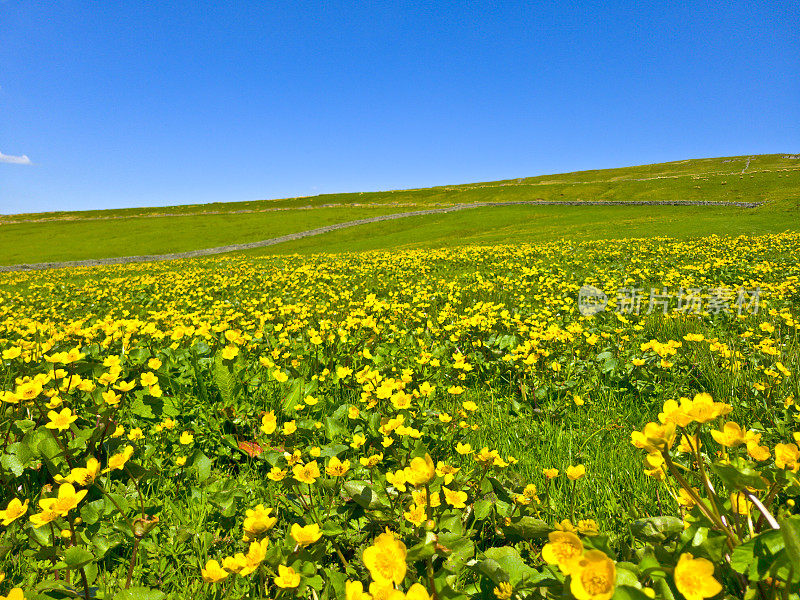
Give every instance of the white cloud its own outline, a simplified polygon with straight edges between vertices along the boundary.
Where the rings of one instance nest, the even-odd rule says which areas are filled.
[[[31,165],[33,164],[27,155],[16,156],[10,155],[6,155],[0,152],[0,163],[4,163],[24,165]]]

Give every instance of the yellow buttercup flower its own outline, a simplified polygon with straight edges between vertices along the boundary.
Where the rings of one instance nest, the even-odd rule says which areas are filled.
[[[512,585],[508,582],[500,582],[493,590],[494,596],[499,600],[507,600],[511,598],[513,594],[513,589]]]
[[[581,464],[574,466],[568,466],[566,470],[566,474],[569,479],[573,481],[576,481],[584,476],[586,472],[585,466]]]
[[[319,525],[315,523],[305,526],[304,527],[296,523],[292,524],[290,532],[293,539],[302,547],[307,546],[319,540],[322,535]]]
[[[570,591],[577,600],[610,600],[614,592],[615,587],[616,571],[614,562],[600,550],[587,550],[581,557],[576,560],[570,570],[571,577],[570,584]]]
[[[407,568],[406,561],[406,546],[395,535],[387,529],[385,533],[380,534],[374,541],[372,545],[365,549],[363,553],[363,562],[368,569],[374,581],[378,583],[391,583],[400,584],[405,577]]]
[[[702,600],[719,594],[722,590],[722,586],[714,577],[714,565],[709,560],[702,558],[695,559],[691,553],[683,553],[680,557],[674,572],[675,585],[680,593],[688,600]]]
[[[546,468],[542,470],[544,475],[548,480],[558,477],[559,473],[558,469],[552,468]]]
[[[135,449],[131,446],[126,446],[123,451],[110,457],[109,459],[107,468],[102,471],[107,472],[115,470],[119,470],[123,469],[128,460],[132,457]]]
[[[419,526],[426,518],[426,508],[423,504],[422,506],[415,503],[416,504],[411,505],[407,511],[402,514],[404,514],[404,518],[416,526]]]
[[[467,493],[462,491],[455,491],[451,490],[446,487],[441,487],[445,497],[445,501],[449,504],[454,508],[463,508],[466,506],[465,504],[468,497]]]
[[[347,580],[345,583],[345,600],[372,600],[372,596],[364,591],[362,582],[358,581],[353,581]]]
[[[736,447],[745,443],[746,443],[746,435],[739,425],[733,422],[726,422],[721,431],[713,430],[711,432],[713,439],[718,443],[726,447]]]
[[[49,429],[56,429],[61,432],[69,428],[72,423],[77,420],[77,416],[72,414],[71,408],[65,408],[59,413],[52,410],[48,412],[49,421],[45,426]]]
[[[263,416],[261,421],[261,425],[260,429],[264,434],[269,435],[273,433],[276,429],[277,425],[277,420],[274,411],[270,411]]]
[[[219,565],[218,561],[214,560],[209,560],[201,571],[201,574],[204,581],[208,583],[217,583],[227,578],[229,573]]]
[[[565,574],[569,574],[574,560],[583,553],[583,545],[579,537],[570,531],[553,531],[548,534],[549,542],[542,548],[542,557],[549,564],[558,565],[559,569]]]
[[[326,473],[331,476],[336,477],[340,477],[344,475],[349,471],[350,467],[350,461],[348,460],[341,461],[341,460],[334,456],[330,460],[326,468]]]
[[[295,465],[292,470],[294,478],[304,483],[313,484],[321,474],[316,460],[303,465]]]
[[[407,592],[405,596],[405,600],[431,600],[431,596],[429,595],[427,590],[424,586],[419,583],[414,583]]]
[[[430,455],[426,453],[425,457],[416,457],[412,459],[410,465],[405,468],[404,472],[407,482],[415,486],[423,485],[431,480],[435,474],[435,466]]]
[[[293,568],[282,565],[278,565],[278,576],[274,578],[275,585],[281,588],[296,588],[299,584],[301,580],[300,574],[295,572]]]
[[[29,506],[29,500],[27,499],[23,502],[16,498],[12,498],[9,502],[5,510],[0,511],[0,519],[3,526],[7,526],[20,517],[26,514]]]
[[[255,537],[264,534],[274,526],[277,521],[277,516],[272,516],[273,508],[264,508],[263,504],[259,504],[255,508],[246,510],[246,517],[243,524],[243,528],[248,538]]]
[[[192,433],[188,431],[183,431],[179,439],[179,443],[183,445],[189,445],[193,443],[194,437]]]

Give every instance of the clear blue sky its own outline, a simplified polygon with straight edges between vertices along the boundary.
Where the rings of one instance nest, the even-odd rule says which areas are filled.
[[[248,200],[347,191],[371,191],[480,181],[701,157],[800,151],[800,20],[795,2],[392,2],[109,2],[0,0],[0,213]]]

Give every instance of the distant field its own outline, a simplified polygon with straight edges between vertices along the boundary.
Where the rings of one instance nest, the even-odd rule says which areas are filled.
[[[420,189],[356,193],[327,194],[310,197],[144,208],[27,214],[0,217],[0,222],[42,219],[102,218],[162,214],[193,214],[207,212],[257,211],[278,208],[293,208],[307,206],[398,203],[411,206],[493,201],[545,200],[657,200],[730,201],[768,201],[800,196],[800,159],[788,158],[785,153],[750,157],[731,157],[696,159],[658,164],[540,176],[491,182],[451,185]]]
[[[359,226],[246,252],[251,255],[357,251],[396,248],[435,248],[477,244],[539,243],[561,239],[578,241],[583,240],[656,237],[665,236],[681,239],[712,235],[756,235],[796,230],[800,227],[800,200],[778,202],[755,209],[690,206],[537,206],[527,205],[470,209],[458,212],[414,217]]]
[[[764,206],[754,209],[706,206],[496,206],[368,224],[255,250],[249,254],[333,252],[408,247],[443,247],[459,245],[549,241],[561,238],[584,239],[665,236],[684,238],[693,236],[759,234],[796,230],[800,223],[800,161],[787,155],[763,155],[759,156],[689,160],[670,163],[403,191],[323,195],[307,198],[153,208],[30,214],[0,217],[0,265],[183,252],[232,244],[254,242],[334,224],[375,216],[481,202],[610,201],[764,202]]]
[[[403,209],[390,207],[363,209],[343,207],[327,209],[283,211],[266,213],[203,215],[131,219],[31,222],[0,225],[0,264],[6,265],[22,263],[70,260],[179,252],[230,244],[251,242],[341,222],[402,211]]]

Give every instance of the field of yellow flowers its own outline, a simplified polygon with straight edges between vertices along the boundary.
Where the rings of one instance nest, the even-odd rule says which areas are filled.
[[[391,599],[522,598],[628,599],[797,598],[800,581],[800,458],[798,316],[800,305],[800,233],[756,237],[633,240],[264,258],[234,258],[0,275],[0,598],[102,598],[106,599],[233,598]],[[578,308],[579,291],[585,284],[606,292],[611,302],[602,312],[585,316]],[[697,290],[693,304],[647,303],[650,290]],[[646,290],[638,312],[614,296],[619,289]],[[758,306],[734,303],[741,289],[759,291]]]

